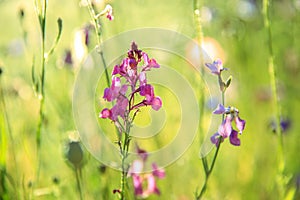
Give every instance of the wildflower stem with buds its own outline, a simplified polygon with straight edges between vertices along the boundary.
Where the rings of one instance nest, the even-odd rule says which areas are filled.
[[[61,37],[62,29],[62,21],[59,17],[57,21],[58,27],[58,32],[55,40],[52,45],[52,46],[48,52],[46,52],[45,44],[46,40],[46,21],[48,1],[46,0],[41,1],[35,0],[35,5],[34,3],[36,13],[39,21],[39,25],[41,33],[41,75],[38,77],[36,77],[34,66],[34,62],[32,68],[32,80],[34,85],[35,91],[37,94],[40,105],[39,110],[39,120],[37,126],[36,135],[37,157],[36,181],[37,184],[39,180],[40,162],[40,157],[41,139],[42,127],[44,120],[44,114],[45,94],[46,72],[46,64],[48,59],[53,53]]]
[[[221,120],[221,124],[219,127],[218,132],[211,136],[211,142],[216,145],[216,149],[210,166],[209,167],[206,160],[203,161],[203,164],[205,172],[205,178],[204,183],[200,192],[200,193],[196,194],[194,198],[198,200],[202,198],[207,188],[207,184],[216,162],[217,157],[219,153],[220,147],[225,138],[229,137],[230,143],[235,146],[240,146],[240,140],[238,137],[238,133],[241,134],[245,127],[246,122],[239,117],[239,113],[238,109],[230,106],[228,107],[224,107],[225,101],[225,93],[231,82],[231,76],[224,82],[221,75],[222,71],[227,70],[227,69],[223,67],[221,60],[216,60],[211,64],[206,62],[206,66],[210,69],[212,73],[218,76],[218,82],[221,93],[221,99],[222,103],[218,105],[218,106],[213,112],[213,114],[222,114]],[[232,124],[234,120],[237,130],[233,129]]]
[[[120,149],[121,161],[121,185],[120,189],[115,189],[113,193],[119,193],[119,198],[123,200],[125,197],[125,188],[127,180],[127,173],[129,166],[126,160],[129,154],[129,148],[131,139],[130,132],[131,127],[134,120],[141,107],[150,106],[156,111],[160,109],[162,105],[162,102],[159,96],[155,96],[153,86],[147,82],[146,73],[153,68],[159,68],[160,66],[155,59],[149,59],[147,54],[138,49],[137,45],[133,42],[130,49],[127,54],[127,58],[123,59],[122,63],[114,67],[112,74],[112,82],[110,86],[104,90],[103,99],[112,103],[113,107],[109,109],[108,108],[104,108],[99,115],[100,118],[107,118],[111,120],[116,127],[118,134],[118,139],[117,143]]]
[[[113,17],[111,13],[113,11],[111,11],[112,9],[110,5],[107,5],[105,9],[99,14],[96,14],[96,13],[92,4],[90,0],[87,0],[88,9],[93,23],[96,35],[98,45],[96,48],[100,56],[104,67],[107,85],[108,86],[110,85],[110,81],[109,76],[107,69],[107,65],[105,60],[103,51],[102,46],[102,38],[100,21],[100,17],[107,13],[108,13],[107,18],[110,18],[108,19],[113,20]]]

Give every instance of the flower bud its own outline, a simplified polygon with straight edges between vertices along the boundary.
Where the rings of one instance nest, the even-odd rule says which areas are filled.
[[[231,84],[232,76],[229,76],[228,80],[227,78],[225,85],[227,89],[230,85]]]
[[[83,162],[83,151],[79,142],[77,141],[71,141],[70,143],[69,141],[68,148],[67,155],[66,155],[69,162],[76,168],[78,168],[82,166]]]

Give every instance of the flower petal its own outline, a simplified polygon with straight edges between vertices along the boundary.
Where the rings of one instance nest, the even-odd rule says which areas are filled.
[[[106,109],[103,109],[99,115],[100,118],[109,118],[111,115],[111,111],[109,109],[105,108]]]
[[[138,146],[136,146],[137,150],[136,150],[138,155],[143,161],[144,162],[147,160],[148,156],[148,154],[146,150],[142,149]]]
[[[140,71],[139,77],[140,85],[146,85],[147,83],[146,75],[144,71],[142,71],[141,73]]]
[[[137,174],[141,173],[143,169],[144,165],[144,164],[142,160],[134,160],[128,171],[128,175]]]
[[[109,102],[112,101],[112,93],[110,89],[111,88],[105,88],[103,98],[104,99]]]
[[[241,119],[238,115],[236,118],[235,116],[235,121],[237,129],[238,129],[240,134],[241,134],[245,127],[245,125],[246,121]]]
[[[240,146],[240,139],[238,137],[238,132],[236,130],[232,130],[232,134],[231,132],[230,136],[229,140],[230,138],[230,142],[232,145],[239,146]]]
[[[225,112],[225,108],[222,104],[218,104],[218,106],[213,112],[213,114],[224,114]]]
[[[112,6],[108,4],[108,6],[107,4],[105,8],[106,14],[106,18],[110,20],[111,22],[114,18],[113,13],[112,14],[113,10]]]
[[[218,74],[216,75],[220,74],[218,69],[216,65],[213,63],[214,64],[208,63],[204,64],[211,70],[211,73]]]
[[[147,177],[148,185],[147,189],[144,193],[145,196],[147,196],[153,193],[160,195],[160,192],[158,188],[157,189],[156,181],[153,175],[151,174],[150,173]]]
[[[134,191],[135,195],[142,195],[143,193],[143,189],[142,184],[143,180],[142,177],[136,174],[133,174],[133,181]]]
[[[216,134],[212,135],[210,139],[212,143],[216,145],[217,147],[219,144],[219,138],[221,137],[219,133],[214,133]]]
[[[155,109],[153,110],[157,111],[161,108],[162,104],[162,101],[160,97],[158,96],[154,98],[153,98],[151,103],[152,109]]]
[[[160,179],[165,177],[165,171],[163,169],[159,169],[156,163],[152,163],[152,170],[153,168],[152,174],[157,177],[160,178]]]
[[[156,61],[156,60],[152,58],[151,60],[150,58],[149,64],[149,68],[159,68],[160,66]]]
[[[224,138],[226,138],[230,135],[232,131],[231,120],[232,119],[230,115],[227,115],[224,121],[220,126],[218,131],[220,135]]]

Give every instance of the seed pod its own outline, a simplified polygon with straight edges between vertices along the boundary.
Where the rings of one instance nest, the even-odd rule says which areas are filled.
[[[83,151],[81,146],[79,142],[77,141],[71,141],[70,143],[69,141],[68,148],[67,155],[66,155],[69,162],[76,168],[78,168],[82,167],[83,163]]]

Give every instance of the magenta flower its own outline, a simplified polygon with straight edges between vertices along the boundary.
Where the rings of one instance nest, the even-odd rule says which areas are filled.
[[[136,174],[132,174],[133,181],[134,191],[135,196],[142,196],[143,194],[143,178],[140,176]]]
[[[116,99],[120,94],[124,95],[126,93],[127,89],[127,85],[121,85],[121,81],[119,77],[112,76],[112,84],[110,88],[106,88],[104,91],[104,93],[103,97],[106,101],[110,102]]]
[[[147,83],[147,79],[146,72],[154,68],[160,68],[159,64],[157,63],[155,59],[149,59],[147,54],[138,49],[136,44],[133,42],[130,49],[127,54],[127,58],[123,59],[122,63],[114,67],[112,74],[112,83],[110,87],[105,89],[103,97],[105,101],[111,102],[115,102],[115,105],[110,109],[107,108],[103,109],[99,115],[100,118],[108,118],[115,122],[119,119],[117,118],[120,117],[124,120],[128,120],[130,116],[131,111],[136,110],[143,106],[150,106],[156,111],[160,109],[162,105],[162,101],[160,97],[155,95],[154,89],[152,85]],[[134,98],[138,95],[144,98],[140,101],[135,103],[135,100],[141,98]],[[128,92],[128,87],[132,89]]]
[[[144,60],[144,64],[143,71],[148,71],[152,68],[159,68],[160,66],[156,61],[155,59],[149,59],[147,54],[146,53],[142,53],[143,58]]]
[[[212,112],[215,114],[222,114],[226,115],[224,120],[220,126],[217,133],[214,134],[211,138],[211,142],[217,146],[219,145],[219,141],[223,142],[222,141],[226,138],[229,137],[230,142],[231,144],[236,146],[240,146],[240,140],[238,137],[238,133],[240,133],[241,134],[245,127],[246,121],[241,119],[239,116],[239,112],[236,108],[232,107],[228,107],[226,108],[221,104],[219,104],[217,108]],[[234,120],[236,127],[237,128],[239,132],[238,132],[232,128],[232,123]]]
[[[153,171],[152,174],[157,177],[161,179],[165,177],[165,171],[161,169],[159,169],[156,163],[152,163],[152,167]]]
[[[128,172],[128,176],[131,176],[133,181],[134,193],[136,197],[146,198],[147,197],[152,194],[155,194],[160,195],[160,191],[157,186],[156,179],[161,179],[165,177],[165,172],[163,169],[159,169],[156,163],[152,163],[152,173],[142,173],[143,168],[146,162],[148,155],[146,151],[141,149],[137,146],[137,152],[139,156],[141,159],[134,160]]]
[[[106,14],[106,18],[110,20],[111,22],[114,18],[113,13],[112,14],[113,9],[111,5],[108,4],[105,8]]]

